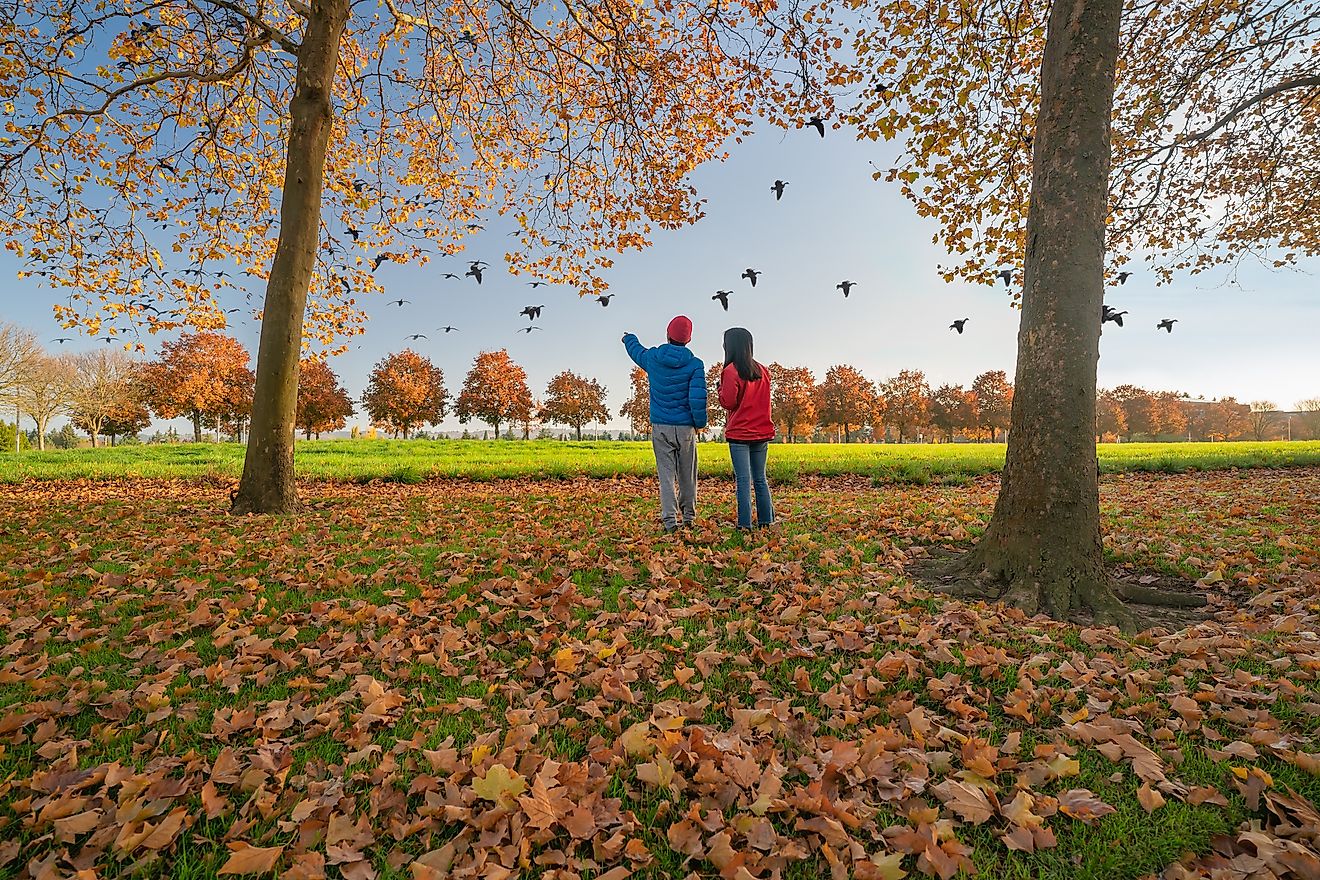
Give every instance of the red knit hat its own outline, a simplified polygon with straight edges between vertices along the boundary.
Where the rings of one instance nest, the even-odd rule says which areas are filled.
[[[681,315],[672,319],[667,328],[667,337],[671,342],[682,345],[689,343],[692,337],[693,326],[691,320],[685,316]]]

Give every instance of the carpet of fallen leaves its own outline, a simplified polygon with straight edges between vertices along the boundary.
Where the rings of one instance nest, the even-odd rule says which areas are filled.
[[[911,585],[905,570],[933,552],[970,546],[994,503],[993,479],[962,487],[876,488],[858,479],[807,480],[778,490],[779,527],[747,538],[731,533],[729,484],[703,485],[701,525],[681,539],[658,536],[651,484],[638,480],[302,487],[309,508],[297,517],[234,519],[225,514],[227,485],[203,482],[45,483],[4,487],[0,517],[0,876],[40,878],[274,876],[289,878],[591,877],[953,877],[960,871],[994,877],[1320,877],[1320,636],[1320,470],[1106,478],[1106,546],[1115,566],[1136,578],[1197,580],[1212,602],[1208,618],[1188,628],[1127,637],[934,596]]]

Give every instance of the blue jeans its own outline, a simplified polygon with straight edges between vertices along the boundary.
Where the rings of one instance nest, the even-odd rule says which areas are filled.
[[[774,523],[774,512],[766,472],[768,441],[751,443],[730,442],[729,446],[736,486],[738,528],[752,528],[751,512],[752,493],[754,488],[758,526],[764,527]]]

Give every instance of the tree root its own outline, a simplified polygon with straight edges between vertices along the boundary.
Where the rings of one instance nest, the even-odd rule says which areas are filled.
[[[1003,603],[1030,615],[1042,613],[1056,619],[1103,626],[1112,625],[1127,633],[1136,632],[1160,621],[1150,621],[1137,609],[1125,603],[1172,608],[1195,608],[1207,604],[1203,596],[1165,591],[1123,582],[1104,574],[1094,582],[1074,585],[1070,590],[1050,589],[1035,576],[1011,571],[1005,566],[987,564],[981,554],[974,550],[947,561],[918,568],[914,573],[919,581],[933,590],[961,599]]]
[[[1129,602],[1165,607],[1188,608],[1204,607],[1207,603],[1205,597],[1196,594],[1167,591],[1121,581],[1115,581],[1112,588],[1120,597]]]

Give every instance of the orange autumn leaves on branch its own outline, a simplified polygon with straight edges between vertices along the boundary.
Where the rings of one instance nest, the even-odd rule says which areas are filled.
[[[378,262],[420,262],[463,249],[470,227],[498,212],[518,226],[508,257],[513,269],[598,292],[612,253],[645,246],[655,229],[680,226],[701,216],[701,205],[685,178],[699,164],[719,157],[726,138],[747,128],[754,102],[770,90],[769,70],[753,65],[751,35],[774,11],[750,2],[724,5],[716,16],[695,2],[570,4],[549,14],[532,2],[447,6],[423,0],[392,0],[379,7],[349,7],[331,88],[333,107],[306,334],[324,344],[362,329],[361,295],[381,289],[372,271]],[[308,7],[285,0],[169,0],[107,8],[91,3],[20,0],[0,24],[0,93],[8,122],[0,144],[0,234],[25,267],[68,293],[55,312],[64,325],[135,341],[137,332],[187,325],[208,330],[225,327],[228,308],[245,306],[244,293],[260,293],[274,254],[295,73],[306,44]]]
[[[373,423],[395,434],[406,437],[426,424],[437,424],[444,418],[447,408],[448,396],[442,371],[428,359],[409,348],[380,360],[372,371],[362,399],[365,410]]]
[[[1320,222],[1311,200],[1314,167],[1320,152],[1320,4],[1312,0],[1196,0],[1187,4],[1130,3],[1124,16],[1114,105],[1107,245],[1111,269],[1128,261],[1134,251],[1147,252],[1161,280],[1179,270],[1196,272],[1253,255],[1279,266],[1320,252]],[[939,222],[934,240],[955,256],[941,271],[946,279],[965,278],[991,283],[998,268],[1011,267],[1015,294],[1022,280],[1025,226],[1040,89],[1039,71],[1050,4],[915,3],[856,0],[844,14],[832,0],[816,6],[818,17],[858,23],[849,36],[854,53],[814,57],[821,81],[841,104],[841,119],[858,127],[862,138],[899,142],[898,156],[872,176],[897,183],[919,213]]]

